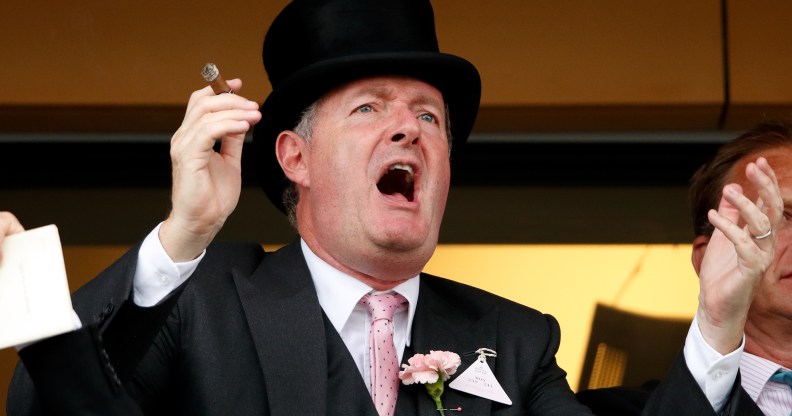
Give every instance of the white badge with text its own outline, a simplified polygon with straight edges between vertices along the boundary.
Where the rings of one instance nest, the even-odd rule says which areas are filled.
[[[486,348],[481,348],[476,351],[479,355],[478,359],[468,368],[448,385],[451,388],[477,396],[501,403],[511,405],[512,401],[507,395],[486,362],[486,356],[497,357],[496,351]]]

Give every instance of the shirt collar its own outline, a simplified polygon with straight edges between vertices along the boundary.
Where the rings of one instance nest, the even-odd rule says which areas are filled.
[[[743,352],[740,364],[742,378],[741,384],[744,389],[754,401],[756,401],[772,375],[779,369],[783,367],[778,364],[764,358],[751,354],[747,352]]]
[[[320,305],[337,332],[341,332],[355,307],[364,295],[375,291],[363,282],[336,269],[317,256],[301,238],[301,247],[312,278]],[[420,276],[416,276],[393,288],[393,291],[399,293],[408,301],[406,343],[409,347],[411,340],[411,329],[418,299],[420,280]]]

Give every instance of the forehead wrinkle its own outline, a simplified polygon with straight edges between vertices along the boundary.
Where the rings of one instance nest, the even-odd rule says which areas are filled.
[[[360,88],[355,91],[350,95],[352,99],[369,96],[374,97],[380,99],[389,99],[394,97],[396,88],[392,87],[377,85],[372,86],[368,86]]]
[[[351,93],[349,98],[354,99],[367,96],[385,100],[394,99],[397,95],[397,91],[401,88],[391,85],[380,85],[375,84],[361,87]],[[441,94],[438,93],[440,100],[434,95],[419,91],[416,97],[410,99],[410,103],[414,105],[430,105],[435,106],[441,109],[444,107],[444,102]],[[430,84],[425,84],[433,88],[436,88]],[[422,82],[417,80],[416,80],[416,82]]]
[[[435,96],[428,94],[424,93],[420,93],[418,98],[415,101],[416,104],[421,105],[429,105],[437,108],[438,112],[444,108],[444,103],[442,97],[442,95],[439,103]]]

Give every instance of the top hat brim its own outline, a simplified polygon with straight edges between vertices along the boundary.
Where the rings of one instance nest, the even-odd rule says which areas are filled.
[[[390,52],[351,55],[323,61],[302,68],[279,83],[261,105],[262,120],[254,127],[253,138],[257,174],[261,185],[271,202],[282,212],[286,212],[283,200],[283,192],[289,182],[278,163],[275,150],[275,142],[281,131],[294,129],[305,109],[331,90],[352,81],[374,76],[389,75],[406,76],[424,81],[438,89],[442,94],[449,111],[453,141],[452,151],[466,141],[472,129],[480,103],[481,85],[479,73],[471,63],[457,56],[435,52]]]

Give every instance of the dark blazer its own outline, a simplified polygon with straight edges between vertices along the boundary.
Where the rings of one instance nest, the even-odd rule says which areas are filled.
[[[693,411],[703,416],[716,416],[715,412],[706,402],[702,401],[703,393],[699,388],[685,389],[670,383],[663,383],[658,386],[658,382],[649,382],[639,387],[616,387],[585,390],[578,392],[576,396],[580,402],[590,408],[598,416],[638,416],[662,406],[670,411],[687,412]],[[740,385],[740,378],[739,373],[735,385],[732,390],[727,404],[720,414],[725,415],[752,416],[763,416],[762,412],[744,389]],[[689,383],[692,378],[684,361],[684,357],[681,353],[674,363],[667,379],[687,379]],[[658,404],[658,397],[673,395],[679,398],[674,403]]]
[[[126,314],[116,306],[128,297],[137,254],[137,247],[74,296],[76,308],[84,322],[96,322],[97,330],[83,330],[37,343],[22,351],[23,366],[17,368],[9,395],[9,416],[32,414],[100,414],[279,415],[312,414],[377,416],[363,381],[342,340],[322,312],[298,242],[276,252],[264,254],[258,246],[214,244],[179,296],[174,298],[161,319],[155,316],[136,329],[136,313]],[[486,360],[513,403],[508,406],[447,388],[442,400],[447,407],[463,407],[463,415],[590,415],[589,410],[577,402],[554,358],[560,341],[559,326],[553,317],[477,289],[424,273],[412,330],[412,343],[404,357],[433,350],[447,350],[459,353],[463,360],[460,374],[476,359],[475,350],[484,347],[496,350],[499,357]],[[434,405],[422,385],[401,386],[395,415],[437,416]],[[650,414],[681,415],[664,411],[674,396],[666,394]],[[120,347],[108,356],[100,338]],[[691,388],[684,379],[673,383],[680,388]],[[42,411],[41,403],[58,411]]]

